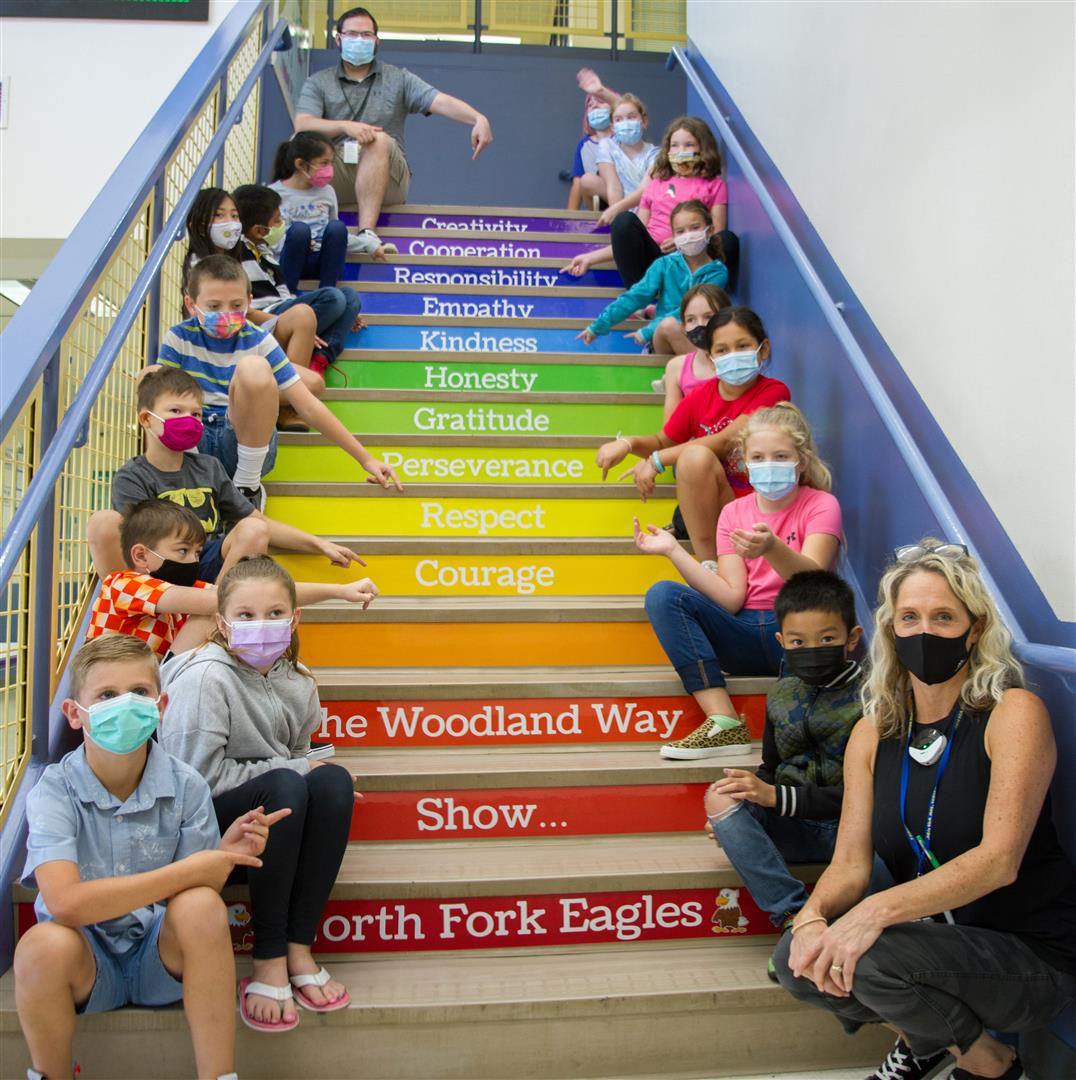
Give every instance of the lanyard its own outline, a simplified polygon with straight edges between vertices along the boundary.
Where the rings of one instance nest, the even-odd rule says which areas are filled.
[[[352,80],[340,79],[340,90],[353,114],[351,118],[353,122],[360,122],[373,87],[377,72],[371,71],[365,80],[366,84],[366,90],[360,105],[356,108],[353,100],[345,87],[345,83],[352,83]]]
[[[957,712],[944,750],[936,771],[933,789],[929,801],[925,825],[922,835],[926,848],[930,849],[937,795],[939,787],[947,766],[963,711],[962,705]],[[908,841],[916,856],[917,864],[917,877],[922,875],[926,858],[925,854],[908,827],[906,821],[906,800],[908,784],[910,755],[908,751],[912,737],[912,726],[910,725],[902,762],[900,801],[901,821]]]

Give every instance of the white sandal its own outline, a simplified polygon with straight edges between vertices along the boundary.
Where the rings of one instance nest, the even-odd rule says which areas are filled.
[[[238,988],[239,1008],[242,1020],[250,1028],[257,1031],[275,1033],[285,1032],[294,1029],[299,1023],[298,1014],[289,1021],[282,1019],[274,1023],[258,1020],[248,1013],[246,1000],[248,994],[256,994],[282,1003],[294,999],[291,986],[275,986],[255,981],[250,976],[239,981]]]
[[[289,977],[289,982],[295,989],[295,999],[300,1006],[311,1011],[325,1013],[339,1010],[348,1006],[351,1000],[349,992],[345,990],[342,996],[331,1002],[323,1004],[314,1004],[302,991],[303,987],[312,986],[323,988],[331,978],[330,973],[322,966],[316,974],[306,974]]]

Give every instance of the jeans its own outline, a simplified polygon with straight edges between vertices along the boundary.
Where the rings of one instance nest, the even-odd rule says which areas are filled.
[[[163,907],[142,939],[125,952],[116,954],[101,940],[105,936],[98,926],[85,926],[80,929],[93,951],[96,968],[95,981],[88,1000],[76,1010],[81,1015],[111,1011],[128,1004],[159,1006],[182,1000],[183,984],[166,969],[160,957],[158,943],[166,911]]]
[[[782,651],[775,638],[778,627],[772,610],[743,609],[734,615],[696,590],[680,582],[662,581],[650,587],[645,598],[646,611],[654,632],[681,679],[686,692],[694,693],[700,690],[726,686],[723,671],[735,675],[774,675],[778,673]]]
[[[311,945],[347,846],[354,803],[354,786],[349,772],[334,764],[325,764],[303,775],[289,768],[273,769],[213,798],[214,806],[222,835],[236,818],[261,805],[267,814],[288,806],[293,812],[272,826],[262,858],[262,867],[236,871],[239,881],[245,875],[250,891],[254,939],[253,958],[270,959],[286,955],[288,942]]]
[[[725,818],[710,818],[715,837],[756,904],[770,915],[771,922],[780,929],[787,916],[796,913],[806,904],[808,897],[804,884],[789,872],[786,863],[828,863],[834,851],[838,822],[779,816],[774,810],[748,802],[744,802]]]
[[[204,427],[203,434],[198,444],[198,452],[216,457],[222,464],[229,476],[234,476],[238,466],[238,439],[234,428],[225,411],[205,409],[202,415]],[[277,435],[275,430],[270,437],[269,450],[261,469],[263,477],[273,469],[277,455]]]
[[[624,211],[615,218],[610,228],[610,242],[613,249],[614,260],[626,287],[630,288],[642,278],[651,264],[665,254],[636,214],[630,211]],[[739,254],[739,238],[727,229],[717,233],[722,245],[724,262],[729,274],[729,291],[733,290]]]
[[[793,936],[785,934],[772,957],[780,983],[797,999],[834,1013],[847,1032],[853,1034],[865,1023],[887,1022],[903,1032],[914,1055],[924,1058],[952,1045],[965,1054],[986,1028],[1015,1033],[1049,1024],[1076,995],[1076,975],[1063,973],[1045,962],[1015,935],[983,928],[918,920],[887,928],[855,965],[852,994],[845,998],[824,995],[806,978],[795,978],[788,965]]]
[[[307,304],[313,309],[316,317],[316,333],[328,343],[328,353],[331,360],[335,360],[343,348],[354,321],[362,306],[360,294],[351,288],[324,287],[306,292],[300,296],[282,302],[271,309],[271,314],[278,316],[297,303]]]
[[[335,287],[342,277],[347,253],[347,228],[338,218],[327,222],[322,238],[320,250],[312,251],[310,227],[304,222],[294,221],[288,225],[280,258],[280,266],[288,287],[294,294],[298,289],[298,283],[301,277],[318,277],[320,288]]]

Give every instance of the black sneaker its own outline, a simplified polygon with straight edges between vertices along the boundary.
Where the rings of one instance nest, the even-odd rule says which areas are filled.
[[[938,1075],[949,1057],[948,1051],[944,1050],[924,1058],[916,1058],[903,1038],[898,1038],[894,1046],[878,1069],[871,1073],[865,1080],[927,1080]]]
[[[266,492],[263,484],[258,484],[255,488],[238,487],[237,490],[253,504],[258,511],[263,512],[266,504]]]
[[[1020,1080],[1025,1075],[1018,1054],[1014,1059],[1010,1067],[998,1080]],[[983,1078],[958,1067],[953,1069],[949,1076],[948,1080],[983,1080]]]

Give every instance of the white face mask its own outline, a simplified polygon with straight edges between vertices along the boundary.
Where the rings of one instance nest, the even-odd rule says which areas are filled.
[[[211,223],[209,232],[211,241],[217,248],[229,250],[235,247],[242,234],[241,222],[229,221]]]
[[[700,254],[705,250],[709,240],[708,230],[702,229],[679,234],[673,239],[677,248],[684,256],[695,256]]]

